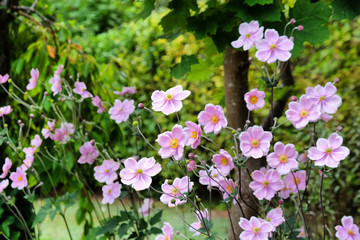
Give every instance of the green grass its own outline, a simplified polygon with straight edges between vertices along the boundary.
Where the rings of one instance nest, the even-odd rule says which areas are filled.
[[[47,216],[44,222],[40,225],[41,235],[40,240],[61,240],[70,239],[64,222],[60,215],[56,215],[54,219],[52,220]],[[156,202],[151,210],[151,214],[155,213],[162,209],[163,211],[162,221],[157,227],[162,228],[162,222],[169,222],[174,227],[174,231],[178,230],[183,234],[191,238],[193,233],[189,231],[189,226],[186,225],[175,208],[169,208],[160,202]],[[224,239],[230,230],[230,224],[226,213],[215,209],[212,213],[212,218],[214,225],[213,232],[217,232],[218,236]],[[76,204],[66,210],[65,216],[69,225],[72,236],[74,240],[81,239],[83,229],[83,225],[78,225],[75,220]],[[179,212],[183,215],[184,219],[190,224],[196,221],[195,214],[185,210],[187,208],[179,208]],[[118,211],[123,210],[120,204],[114,204],[111,207],[111,215],[115,216]],[[40,200],[35,203],[36,212],[40,208],[43,203]],[[106,205],[105,205],[100,208],[108,218],[108,213]],[[182,237],[178,236],[177,237],[174,232],[174,239],[183,239]],[[97,227],[99,224],[94,215],[94,220]],[[192,237],[196,239],[203,239],[203,237]],[[151,237],[148,239],[152,239],[155,237]],[[129,210],[128,205],[127,208]]]

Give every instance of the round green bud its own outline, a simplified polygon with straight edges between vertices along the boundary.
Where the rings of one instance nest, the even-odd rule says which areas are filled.
[[[173,179],[172,181],[171,179],[166,182],[170,185],[173,183]]]
[[[138,121],[134,121],[133,124],[133,126],[136,126],[140,123]]]
[[[12,79],[9,79],[8,82],[11,83],[12,83]]]
[[[196,198],[197,203],[198,202],[201,202],[201,198],[197,197],[199,198]]]
[[[237,131],[236,130],[232,130],[232,134],[235,134]]]
[[[8,126],[8,124],[4,124],[4,127],[7,128]]]
[[[49,100],[51,101],[49,102],[54,103],[54,100],[52,99]]]
[[[190,162],[189,158],[187,161],[186,159],[186,164],[189,164]]]
[[[176,200],[175,199],[171,199],[170,203],[171,202],[173,204],[175,204]]]

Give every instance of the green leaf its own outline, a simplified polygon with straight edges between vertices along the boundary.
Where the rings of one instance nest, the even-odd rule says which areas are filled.
[[[155,214],[155,215],[150,218],[150,225],[154,225],[159,222],[161,221],[162,214],[163,210],[160,210],[160,211]]]
[[[122,239],[122,238],[127,232],[129,228],[129,225],[127,223],[123,223],[119,228],[117,233],[118,233],[119,238]]]
[[[150,234],[158,234],[162,233],[162,230],[158,228],[154,227],[150,229]]]
[[[296,25],[301,25],[305,28],[301,32],[297,31],[294,32],[294,48],[291,52],[293,57],[297,57],[302,51],[304,47],[303,44],[305,41],[309,42],[313,44],[321,43],[328,39],[329,35],[328,28],[324,25],[329,22],[329,19],[331,14],[331,10],[329,6],[324,4],[320,2],[315,3],[311,3],[310,0],[298,0],[295,5],[293,9],[290,10],[290,18],[296,19]]]
[[[144,3],[144,7],[140,14],[139,15],[140,18],[144,19],[148,17],[152,12],[155,8],[155,0],[145,0]]]
[[[196,55],[183,55],[181,59],[181,63],[177,64],[171,71],[170,74],[174,77],[178,79],[185,75],[185,74],[191,70],[191,65],[199,63],[198,62],[198,61],[195,56]]]
[[[209,75],[212,73],[211,68],[212,63],[209,61],[205,60],[199,60],[199,64],[195,64],[191,66],[191,70],[187,78],[187,80],[193,82],[200,81],[204,81],[209,79]]]
[[[48,210],[46,210],[42,208],[41,208],[36,215],[34,220],[32,224],[32,227],[36,226],[39,223],[43,222],[48,214]]]
[[[274,22],[281,21],[281,10],[280,6],[276,5],[262,6],[257,5],[253,7],[249,7],[245,5],[236,8],[237,13],[236,16],[241,18],[244,22],[249,22],[255,19],[261,22]]]
[[[253,6],[257,4],[262,5],[268,4],[272,4],[273,2],[273,0],[245,0],[245,3],[250,6]]]
[[[338,20],[347,19],[353,20],[356,16],[360,15],[360,1],[358,0],[335,0],[331,2],[331,3],[333,10],[333,15],[332,19],[334,20]]]
[[[118,227],[119,223],[119,217],[114,217],[105,222],[103,226],[101,227],[97,233],[97,235],[107,234],[113,232]]]

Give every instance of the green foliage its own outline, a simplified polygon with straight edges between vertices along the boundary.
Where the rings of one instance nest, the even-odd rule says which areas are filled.
[[[274,0],[245,0],[245,3],[250,6],[253,6],[257,4],[262,5],[268,4],[272,4]]]
[[[181,63],[177,64],[171,71],[170,74],[174,77],[178,79],[182,77],[188,72],[191,70],[191,65],[199,63],[198,62],[198,61],[194,55],[183,55],[181,58]]]
[[[332,19],[334,20],[338,20],[347,19],[352,20],[357,16],[360,14],[360,2],[356,0],[349,0],[345,1],[339,0],[333,0],[331,3],[332,9],[333,7],[333,15]]]

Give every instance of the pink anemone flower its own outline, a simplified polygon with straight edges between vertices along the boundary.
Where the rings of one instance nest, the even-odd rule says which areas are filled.
[[[60,75],[63,70],[63,65],[59,65],[57,70],[55,72],[53,76],[54,77],[50,79],[49,82],[52,86],[51,85],[51,90],[53,93],[53,97],[62,91],[61,83],[61,79]]]
[[[335,236],[340,240],[360,240],[360,237],[359,228],[355,223],[354,225],[353,217],[349,216],[343,216],[341,220],[342,226],[340,225],[335,226],[336,232]]]
[[[155,111],[160,111],[164,113],[166,115],[180,111],[182,107],[182,103],[181,101],[188,97],[191,93],[191,92],[187,90],[183,90],[182,86],[180,85],[179,85],[174,87],[167,90],[166,92],[157,90],[153,92],[151,98],[153,102],[152,103],[152,109]]]
[[[117,91],[112,92],[116,95],[120,95],[123,96],[127,94],[135,94],[136,92],[136,87],[123,87],[121,92]]]
[[[187,170],[188,172],[195,171],[197,168],[196,162],[192,159],[189,159],[189,163],[185,166],[187,166]]]
[[[223,194],[223,199],[225,200],[229,198],[230,197],[229,195],[233,194],[234,189],[237,187],[236,183],[231,179],[224,179],[219,181],[219,189]],[[234,198],[234,204],[236,204],[236,200]],[[232,196],[232,198],[236,197],[238,196]]]
[[[340,161],[344,159],[350,154],[350,150],[345,146],[341,146],[343,141],[342,137],[336,133],[332,133],[328,139],[320,138],[317,140],[316,147],[311,147],[308,151],[308,156],[310,159],[315,161],[315,166],[327,166],[333,168],[337,167],[339,165]]]
[[[334,114],[342,103],[341,97],[337,95],[336,96],[337,89],[334,85],[333,83],[327,82],[324,88],[318,84],[315,88],[311,87],[306,88],[306,94],[307,98],[317,105],[318,109],[321,113]]]
[[[210,220],[209,214],[207,209],[204,210],[196,211],[195,210],[195,214],[198,221],[191,224],[191,227],[188,229],[192,232],[196,232],[192,235],[194,236],[198,236],[202,234],[202,231],[198,230],[200,229],[204,226],[202,226],[204,223],[204,219]]]
[[[105,111],[104,106],[103,107],[102,102],[99,96],[96,96],[92,98],[92,104],[97,107],[98,107],[97,113],[99,113],[99,114]]]
[[[164,221],[164,226],[162,228],[162,233],[164,234],[156,236],[155,239],[156,240],[172,240],[173,238],[174,231],[172,227],[169,223],[165,222]]]
[[[276,227],[280,226],[285,220],[283,216],[283,213],[280,207],[278,207],[271,210],[270,210],[266,216],[265,220],[271,223],[273,226],[274,227],[272,231],[275,231],[276,229]]]
[[[7,74],[3,75],[5,76],[0,75],[0,84],[3,84],[7,82],[9,78],[9,75]]]
[[[294,45],[293,41],[286,36],[280,36],[276,30],[272,29],[267,29],[265,32],[265,39],[260,39],[256,44],[257,51],[255,55],[257,59],[263,62],[267,62],[269,64],[274,62],[277,60],[284,62],[290,59],[291,55],[290,51],[293,49]]]
[[[253,179],[253,180],[249,185],[249,186],[254,192],[253,194],[260,200],[261,200],[265,199],[270,201],[273,198],[277,191],[278,191],[282,188],[281,177],[279,173],[275,170],[274,169],[270,169],[265,174],[259,170],[255,170],[251,175]]]
[[[260,91],[256,89],[252,89],[249,93],[248,91],[244,96],[244,99],[246,103],[246,106],[249,111],[253,111],[254,110],[263,108],[265,104],[265,93],[264,91]]]
[[[129,115],[133,113],[135,109],[134,102],[134,100],[130,100],[126,99],[122,102],[120,100],[116,99],[114,105],[114,106],[109,109],[110,118],[114,120],[115,120],[116,123],[124,122],[128,120],[129,116]]]
[[[79,149],[80,153],[82,154],[78,160],[77,162],[81,164],[89,163],[87,164],[93,164],[94,160],[99,156],[99,153],[95,147],[89,142],[85,142]]]
[[[239,136],[240,144],[240,148],[245,157],[249,157],[256,158],[260,158],[267,155],[269,151],[270,143],[272,139],[272,133],[267,131],[264,131],[262,127],[260,126],[254,126],[248,128],[247,131],[242,132]]]
[[[226,118],[224,112],[223,108],[219,105],[214,106],[213,104],[206,104],[205,109],[205,111],[201,111],[198,115],[198,120],[200,124],[200,125],[204,126],[204,130],[205,134],[213,132],[216,134],[220,133],[221,129],[226,127],[228,123]]]
[[[268,240],[268,236],[270,232],[271,232],[273,228],[272,224],[266,221],[262,221],[262,219],[257,218],[253,216],[248,220],[242,217],[240,219],[239,226],[244,230],[240,235],[240,240]]]
[[[108,160],[103,161],[102,165],[94,167],[95,174],[94,175],[96,180],[102,183],[104,182],[107,184],[109,184],[118,178],[118,176],[116,172],[119,169],[120,165],[118,162],[116,162],[112,159]]]
[[[4,190],[5,189],[7,188],[9,184],[9,180],[7,179],[5,180],[4,180],[0,182],[0,192],[1,194]]]
[[[116,198],[118,198],[121,194],[121,185],[119,182],[115,182],[107,185],[105,185],[102,187],[103,195],[102,204],[112,204]]]
[[[13,110],[11,107],[12,106],[3,106],[5,107],[0,107],[0,117],[2,117],[2,116],[10,114]]]
[[[33,146],[37,148],[41,146],[42,142],[42,139],[41,138],[37,133],[31,141],[31,146]]]
[[[300,129],[304,127],[310,122],[315,122],[319,119],[320,115],[320,113],[318,110],[316,105],[304,95],[303,94],[300,98],[300,102],[296,102],[294,101],[289,103],[289,108],[285,113],[287,118],[293,125],[296,129]]]
[[[7,158],[5,158],[5,162],[3,166],[2,167],[2,175],[1,173],[0,178],[2,178],[2,179],[6,177],[8,173],[12,166],[12,162],[11,159]]]
[[[224,176],[228,175],[233,168],[234,170],[234,166],[233,159],[230,154],[226,151],[222,149],[221,148],[219,154],[215,154],[212,158],[212,162],[214,163],[216,168],[221,171]]]
[[[142,215],[144,217],[148,216],[150,213],[150,211],[152,207],[154,201],[150,198],[145,198],[143,204],[138,210]]]
[[[162,184],[161,188],[164,193],[161,195],[160,200],[162,203],[166,204],[170,207],[173,207],[177,205],[180,205],[186,202],[186,198],[182,196],[187,192],[191,191],[194,184],[189,178],[190,177],[186,176],[181,178],[175,178],[171,185],[166,178],[165,182]],[[172,203],[172,199],[176,199],[174,203]]]
[[[21,190],[28,185],[27,177],[26,176],[26,172],[25,172],[19,168],[18,169],[17,167],[16,172],[12,172],[9,177],[12,181],[11,187],[13,188],[17,188],[17,189]]]
[[[154,157],[149,158],[141,158],[138,163],[134,158],[129,158],[124,162],[125,168],[120,171],[121,182],[127,185],[131,185],[136,191],[144,190],[150,187],[152,181],[151,177],[157,175],[161,170],[161,165],[155,161]]]
[[[185,124],[187,127],[184,128],[184,132],[186,133],[188,137],[187,139],[186,146],[191,146],[192,149],[196,149],[200,143],[201,142],[201,138],[202,132],[200,125],[198,125],[190,121],[185,122]]]
[[[288,186],[286,187],[292,190],[292,193],[296,193],[299,191],[305,190],[306,188],[306,172],[305,170],[301,170],[296,172],[291,172],[286,175],[283,179],[283,182]]]
[[[27,90],[30,90],[35,88],[37,83],[37,81],[39,77],[39,71],[36,67],[36,69],[31,69],[30,73],[31,75],[31,80],[30,78],[29,83],[26,87]]]
[[[259,27],[259,25],[258,21],[252,21],[249,23],[241,23],[239,27],[239,31],[240,35],[238,39],[236,41],[232,41],[231,44],[234,48],[239,48],[243,46],[243,50],[245,51],[249,49],[254,46],[256,42],[263,38],[263,33],[264,27]]]
[[[204,185],[208,185],[212,187],[218,187],[220,182],[220,181],[225,179],[225,176],[222,176],[222,173],[217,169],[213,167],[212,165],[208,171],[204,170],[200,170],[199,173],[200,178],[199,179],[200,184]]]
[[[299,153],[295,150],[295,146],[292,144],[288,144],[284,145],[283,143],[279,142],[277,142],[274,146],[274,152],[269,154],[267,157],[267,162],[269,166],[276,169],[280,175],[284,175],[288,173],[292,170],[294,170],[298,169],[298,165],[299,165],[298,161],[296,159]]]
[[[84,82],[80,82],[76,81],[75,84],[75,88],[73,89],[74,93],[79,94],[82,98],[86,98],[93,97],[93,96],[90,92],[86,91],[87,88]]]
[[[293,193],[294,192],[292,188],[290,188],[288,183],[283,180],[281,180],[282,184],[282,187],[280,191],[278,192],[278,196],[283,199],[286,199],[290,197],[290,193]]]
[[[184,148],[187,142],[188,136],[183,129],[181,125],[176,125],[172,128],[172,132],[167,131],[163,133],[158,135],[156,142],[158,142],[161,147],[159,151],[159,155],[164,159],[168,158],[172,156],[177,160],[181,160],[183,158],[184,154]]]

